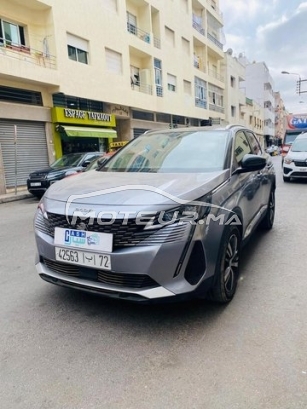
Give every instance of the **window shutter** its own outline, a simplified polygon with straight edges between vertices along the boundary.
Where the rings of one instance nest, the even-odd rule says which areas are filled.
[[[109,49],[105,49],[106,57],[106,64],[108,71],[109,71],[116,74],[122,74],[122,55],[114,51]]]
[[[24,28],[23,27],[19,26],[19,30],[20,40],[21,45],[25,45],[25,44]]]
[[[79,37],[75,36],[71,34],[67,33],[67,44],[80,50],[82,50],[88,52],[88,41]]]

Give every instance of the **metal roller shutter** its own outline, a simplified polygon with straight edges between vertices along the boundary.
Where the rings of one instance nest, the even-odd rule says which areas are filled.
[[[25,186],[29,174],[35,170],[45,167],[49,165],[45,129],[45,124],[41,122],[21,121],[0,121],[0,141],[2,152],[6,185],[7,188],[16,186]],[[15,137],[14,124],[17,128],[16,147],[15,144]]]

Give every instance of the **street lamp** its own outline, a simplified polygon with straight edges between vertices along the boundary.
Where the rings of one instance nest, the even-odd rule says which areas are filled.
[[[300,96],[301,92],[301,78],[300,74],[296,73],[294,73],[286,71],[282,71],[281,74],[297,75],[299,78],[299,80],[297,82],[297,87],[296,91]]]

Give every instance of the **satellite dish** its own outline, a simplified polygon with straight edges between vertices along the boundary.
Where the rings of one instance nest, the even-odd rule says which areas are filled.
[[[233,49],[229,48],[227,51],[227,54],[232,55],[233,53]]]

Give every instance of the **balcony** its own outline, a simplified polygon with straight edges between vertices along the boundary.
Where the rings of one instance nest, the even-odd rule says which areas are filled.
[[[213,77],[218,80],[222,82],[224,82],[224,77],[220,74],[213,70],[210,70],[209,68],[208,72],[209,76]]]
[[[222,50],[223,50],[223,44],[219,41],[211,34],[208,31],[207,35],[208,39],[213,42],[216,46]]]
[[[135,91],[136,91],[147,94],[152,95],[152,85],[148,84],[142,84],[139,82],[135,82],[137,83],[131,83],[131,88]]]
[[[50,54],[47,50],[43,51],[35,49],[22,45],[17,45],[9,44],[5,43],[5,40],[0,38],[0,55],[5,58],[22,61],[29,64],[38,65],[42,67],[52,69],[56,69],[56,57]]]
[[[202,25],[202,22],[201,17],[196,16],[198,15],[193,14],[192,21],[192,25],[194,29],[198,31],[198,32],[204,36],[205,36],[205,30]]]
[[[208,6],[209,4],[209,9],[214,10],[214,11],[221,19],[223,18],[223,14],[219,8],[217,7],[216,3],[212,0],[207,0]]]
[[[141,39],[143,41],[147,43],[149,43],[151,42],[150,35],[149,33],[145,31],[140,29],[127,21],[127,30],[129,33],[134,35]],[[158,44],[158,39],[156,39],[156,44]],[[161,47],[156,47],[159,48]]]
[[[207,107],[207,101],[196,97],[195,100],[195,106],[198,107],[206,109]]]
[[[224,107],[213,104],[209,104],[209,110],[221,113],[224,113]]]

